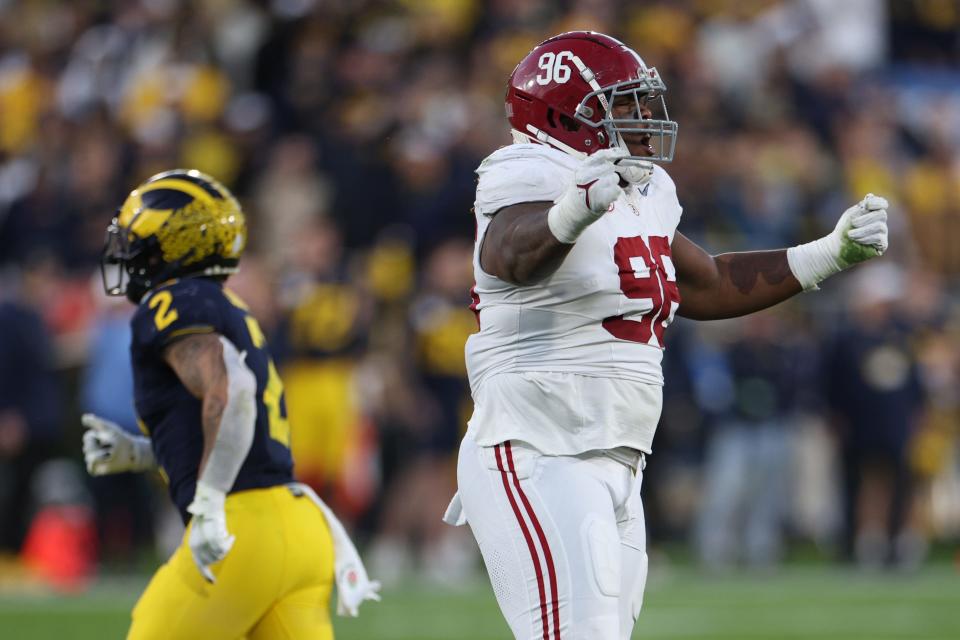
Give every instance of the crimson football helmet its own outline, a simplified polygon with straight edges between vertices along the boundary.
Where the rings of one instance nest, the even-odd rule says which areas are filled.
[[[663,95],[667,88],[655,68],[648,67],[636,52],[612,37],[589,31],[574,31],[555,36],[539,44],[518,64],[510,77],[505,101],[507,117],[516,135],[547,144],[577,157],[583,157],[603,148],[627,148],[622,134],[648,135],[653,148],[653,156],[630,156],[636,159],[669,162],[673,158],[678,124],[669,119]],[[611,106],[624,96],[634,101],[635,108],[629,117],[614,118]],[[658,99],[664,119],[643,119],[641,106]]]

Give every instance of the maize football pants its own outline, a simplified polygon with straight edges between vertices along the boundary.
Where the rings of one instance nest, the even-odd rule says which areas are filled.
[[[211,585],[203,578],[194,562],[188,545],[189,526],[180,545],[168,562],[157,571],[133,611],[128,640],[240,640],[333,639],[329,602],[334,578],[334,553],[330,532],[321,512],[308,497],[296,497],[283,485],[269,488],[244,491],[228,495],[226,502],[227,528],[237,539],[225,558],[211,567],[217,581]]]

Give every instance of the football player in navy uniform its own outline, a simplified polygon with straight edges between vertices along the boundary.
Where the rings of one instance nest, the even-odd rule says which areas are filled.
[[[371,582],[340,523],[308,487],[295,483],[283,388],[258,323],[240,299],[224,286],[228,275],[235,273],[247,239],[244,215],[236,199],[222,184],[198,171],[175,170],[153,176],[130,194],[109,227],[102,265],[105,290],[112,295],[125,295],[138,307],[133,319],[131,352],[136,410],[144,437],[133,436],[95,415],[83,415],[85,460],[92,475],[158,468],[187,527],[181,546],[157,572],[134,609],[128,638],[226,639],[333,638],[328,603],[334,579],[338,585],[341,613],[355,614],[363,599],[377,599],[377,583]]]

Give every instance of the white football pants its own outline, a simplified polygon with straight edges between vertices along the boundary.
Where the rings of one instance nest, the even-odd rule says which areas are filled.
[[[508,442],[492,447],[479,447],[468,434],[461,445],[458,464],[459,503],[479,545],[498,603],[517,640],[628,640],[641,607],[647,572],[645,525],[640,493],[642,472],[597,451],[575,456],[546,456],[518,441]],[[457,511],[455,498],[447,519]]]

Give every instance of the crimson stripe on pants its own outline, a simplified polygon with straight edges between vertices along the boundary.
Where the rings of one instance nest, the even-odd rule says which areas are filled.
[[[513,478],[516,489],[538,536],[546,560],[552,596],[551,603],[553,610],[553,621],[555,636],[555,640],[560,640],[560,630],[558,594],[558,583],[553,558],[544,532],[530,503],[521,486],[515,471],[511,444],[508,440],[505,445],[509,468]]]
[[[549,626],[547,614],[543,574],[533,539],[520,511],[519,507],[511,491],[507,476],[507,472],[503,465],[500,445],[495,445],[495,452],[498,468],[501,471],[503,486],[527,544],[536,573],[540,603],[541,617],[544,640],[549,640]],[[509,446],[507,442],[509,461],[515,480],[516,478]]]

